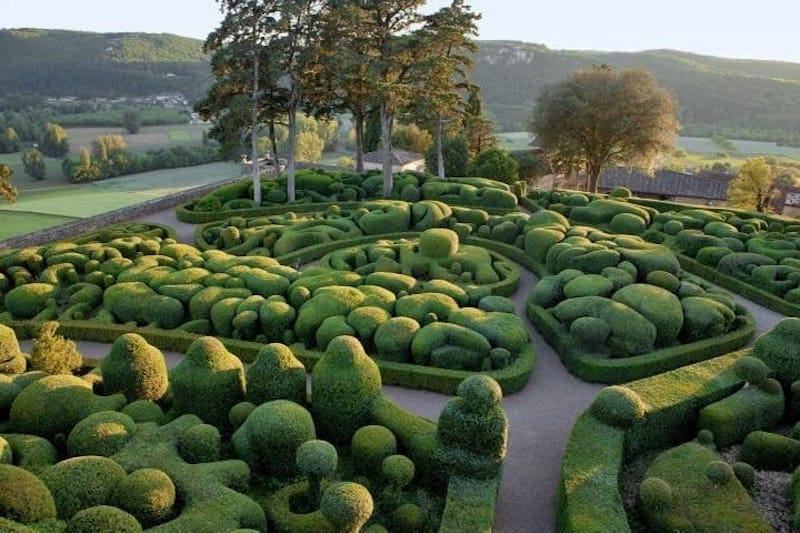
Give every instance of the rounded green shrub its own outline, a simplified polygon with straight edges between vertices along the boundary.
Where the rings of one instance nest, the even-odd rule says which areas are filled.
[[[745,489],[750,490],[755,486],[755,469],[750,464],[743,462],[737,462],[732,465],[734,473],[736,477]]]
[[[26,524],[54,518],[56,517],[56,509],[53,497],[47,486],[32,473],[22,468],[7,464],[0,464],[0,517],[5,517]]]
[[[330,341],[334,338],[343,335],[355,335],[355,330],[348,324],[345,316],[339,315],[328,317],[322,322],[316,332],[316,344],[321,350],[325,349]]]
[[[105,411],[92,414],[77,423],[69,434],[67,441],[67,448],[71,456],[94,455],[108,457],[119,451],[136,432],[136,422],[129,416],[120,412],[110,411]]]
[[[123,393],[130,402],[137,400],[147,400],[156,401],[162,399],[167,392],[169,385],[169,376],[164,356],[159,349],[151,345],[140,335],[133,333],[126,333],[121,335],[115,340],[107,357],[100,364],[104,390],[108,393]]]
[[[48,302],[54,300],[58,295],[58,288],[53,285],[45,283],[28,283],[24,285],[16,287],[8,292],[3,301],[6,310],[11,313],[15,319],[31,319],[48,307]]]
[[[622,186],[616,186],[609,191],[609,197],[614,198],[622,198],[624,199],[632,197],[632,192],[629,188]]]
[[[321,483],[322,479],[330,477],[336,472],[338,461],[338,454],[334,445],[322,440],[309,440],[300,445],[297,450],[295,461],[299,471],[308,478],[310,507],[315,508],[319,507],[321,492]]]
[[[150,468],[143,468],[132,472],[119,482],[114,492],[112,500],[115,505],[132,515],[145,526],[152,526],[168,518],[176,501],[176,488],[170,477],[161,470]]]
[[[647,274],[646,279],[647,283],[664,289],[673,293],[677,292],[680,285],[680,281],[674,274],[663,271],[653,271]]]
[[[75,376],[62,374],[44,377],[35,381],[23,389],[16,397],[11,406],[9,419],[13,431],[41,436],[52,440],[59,434],[67,436],[76,424],[93,413],[121,409],[127,402],[122,394],[104,397],[94,395],[91,383]]]
[[[613,282],[606,277],[596,274],[588,274],[574,279],[566,283],[563,288],[564,297],[570,298],[584,296],[607,296],[611,294],[614,288]]]
[[[385,458],[397,452],[397,441],[395,436],[388,428],[378,425],[369,425],[360,428],[354,433],[351,442],[351,451],[354,471],[366,475],[378,473]]]
[[[404,455],[394,454],[383,459],[381,466],[381,471],[384,477],[392,489],[396,491],[401,490],[409,484],[415,478],[415,465],[412,460]]]
[[[697,251],[695,259],[702,264],[713,267],[717,266],[722,258],[734,252],[726,246],[705,246]]]
[[[411,344],[411,351],[415,364],[430,365],[442,368],[465,370],[478,370],[484,358],[488,356],[492,346],[484,335],[466,327],[457,324],[441,322],[434,322],[421,328],[414,338]]]
[[[66,533],[95,533],[104,532],[127,533],[141,533],[142,527],[135,517],[119,508],[106,505],[98,505],[84,509],[73,516],[67,524]]]
[[[750,356],[746,356],[738,359],[735,364],[734,369],[737,375],[742,379],[754,385],[757,385],[767,379],[770,369],[763,361],[755,357]]]
[[[706,467],[705,472],[706,475],[711,482],[717,485],[724,485],[734,479],[734,472],[731,466],[727,463],[723,461],[710,461]]]
[[[677,234],[685,229],[684,225],[681,221],[677,220],[669,220],[664,223],[662,229],[665,233],[672,235],[676,235]]]
[[[21,374],[25,372],[27,364],[26,359],[21,350],[14,330],[0,323],[0,374]],[[1,303],[3,298],[0,298]]]
[[[232,437],[233,446],[238,456],[244,460],[256,471],[280,477],[288,477],[297,473],[295,459],[298,447],[303,443],[316,438],[315,426],[310,413],[303,406],[287,400],[275,400],[256,407]]]
[[[632,284],[617,290],[611,298],[628,306],[639,313],[652,323],[656,329],[656,346],[668,346],[675,342],[682,328],[684,319],[681,301],[672,292],[657,286],[646,284]]]
[[[238,403],[232,407],[229,413],[229,420],[231,427],[235,430],[239,428],[256,407],[256,405],[246,401]]]
[[[364,306],[353,310],[347,317],[347,324],[352,327],[358,337],[365,346],[374,346],[374,341],[375,333],[379,327],[390,319],[391,315],[387,310],[380,307],[372,306]]]
[[[644,415],[646,406],[639,396],[631,389],[623,386],[613,385],[601,390],[591,405],[590,410],[593,415],[600,420],[614,427],[627,428]]]
[[[787,386],[800,379],[800,318],[785,318],[771,330],[761,336],[755,341],[751,355],[760,359],[766,363],[774,373],[774,377]]]
[[[312,378],[312,410],[320,434],[335,443],[349,443],[357,429],[369,423],[369,412],[371,403],[381,390],[381,380],[378,368],[374,361],[366,355],[361,344],[354,337],[342,336],[334,339],[330,342],[323,356],[313,369]]]
[[[671,486],[663,479],[656,477],[649,477],[642,481],[639,487],[639,498],[645,512],[649,513],[661,511],[668,509],[672,505],[673,497],[673,492]]]
[[[374,505],[372,497],[366,488],[356,483],[348,482],[340,482],[329,486],[322,495],[320,506],[323,516],[333,525],[337,532],[346,533],[358,533],[372,515]]]
[[[81,510],[97,505],[104,505],[109,503],[114,489],[126,475],[124,469],[111,459],[97,456],[81,456],[64,460],[47,469],[41,473],[40,477],[50,490],[54,498],[59,518],[69,520],[73,515]]]
[[[441,228],[434,228],[425,231],[420,235],[419,242],[419,252],[422,256],[434,259],[445,259],[454,256],[458,251],[459,244],[458,235],[452,230]]]
[[[711,298],[700,296],[696,297],[692,296],[680,299],[684,317],[684,324],[680,334],[684,342],[692,342],[725,334],[735,318],[734,312],[727,306]]]
[[[183,359],[171,372],[171,381],[173,397],[173,410],[179,414],[195,414],[205,422],[220,427],[225,427],[228,422],[228,413],[233,406],[244,399],[245,385],[244,367],[241,361],[227,350],[221,342],[213,337],[201,337],[192,342]]]
[[[13,451],[11,446],[6,439],[0,436],[0,464],[12,464],[13,460]]]
[[[752,431],[747,436],[742,444],[740,455],[741,460],[761,470],[792,472],[800,465],[800,441],[779,434],[762,431]]]
[[[306,370],[304,366],[296,357],[288,346],[278,343],[271,343],[261,348],[258,353],[254,362],[248,367],[246,375],[247,388],[245,398],[249,402],[257,405],[278,399],[290,400],[300,404],[306,404]]]
[[[402,362],[407,362],[411,357],[411,345],[414,338],[421,326],[418,321],[408,317],[404,317],[400,316],[391,318],[379,326],[376,330],[374,337],[374,341],[376,348],[376,358],[389,361]]]
[[[714,436],[712,432],[708,429],[701,429],[697,435],[697,439],[700,444],[711,449],[715,449],[716,448]]]
[[[159,424],[164,421],[164,414],[162,408],[157,404],[150,400],[137,400],[125,406],[122,410],[123,413],[129,416],[137,423],[154,422]]]
[[[411,503],[406,503],[395,509],[392,513],[391,523],[398,531],[411,532],[419,531],[424,524],[425,520],[424,514],[422,510],[418,505]]]
[[[594,317],[587,316],[585,317],[580,317],[573,321],[570,326],[570,334],[574,336],[585,345],[591,347],[605,344],[611,333],[611,326],[604,320]]]
[[[623,234],[640,235],[647,229],[647,224],[643,218],[633,213],[618,213],[610,220],[609,227],[613,233]]]
[[[219,460],[221,451],[222,439],[219,431],[216,426],[208,424],[197,424],[188,429],[180,437],[178,443],[180,456],[188,463],[194,464],[201,463],[211,463]]]
[[[479,309],[489,312],[502,312],[514,314],[516,313],[516,308],[513,302],[510,298],[504,296],[490,295],[489,296],[485,296],[479,300],[478,305]]]

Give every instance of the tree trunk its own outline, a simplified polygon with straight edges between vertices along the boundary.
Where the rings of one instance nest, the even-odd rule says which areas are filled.
[[[296,167],[295,158],[295,153],[297,133],[297,115],[299,108],[300,100],[300,96],[294,88],[290,100],[288,118],[287,161],[287,190],[288,202],[294,202],[296,198],[295,187],[295,171]]]
[[[272,148],[272,156],[275,167],[276,174],[278,171],[278,155],[276,135],[275,126],[275,122],[274,118],[269,120],[269,135]]]
[[[253,186],[253,194],[255,206],[260,206],[261,202],[261,189],[259,168],[258,159],[258,82],[259,58],[257,49],[254,49],[254,71],[252,119],[251,147],[252,151],[251,159]]]
[[[599,179],[601,168],[602,167],[594,165],[590,163],[586,163],[586,171],[587,179],[586,188],[587,192],[598,193]]]
[[[392,115],[389,109],[387,102],[383,101],[381,105],[380,113],[381,125],[382,159],[383,191],[383,198],[390,198],[393,188],[393,179],[391,159],[391,155]]]
[[[360,173],[364,172],[364,145],[363,147],[364,139],[364,124],[365,118],[363,113],[359,112],[354,114],[355,124],[356,148],[356,171]]]
[[[437,172],[439,178],[444,179],[445,177],[445,167],[444,162],[442,140],[443,120],[440,115],[437,120],[436,140],[437,158]]]

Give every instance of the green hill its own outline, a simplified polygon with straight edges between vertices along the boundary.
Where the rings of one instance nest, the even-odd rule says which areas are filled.
[[[661,84],[673,92],[679,104],[681,122],[686,133],[702,134],[723,128],[734,130],[764,130],[757,136],[766,137],[789,133],[788,137],[800,130],[800,64],[770,61],[728,59],[667,50],[658,50],[630,53],[590,51],[555,51],[541,45],[510,41],[480,41],[472,77],[482,88],[486,107],[496,118],[501,129],[508,131],[524,130],[537,94],[544,85],[562,80],[574,69],[604,63],[614,67],[643,67],[651,71]]]
[[[0,29],[0,55],[3,59],[0,71],[0,96],[19,95],[98,97],[141,96],[158,93],[180,91],[192,99],[203,95],[209,82],[209,61],[202,51],[202,41],[168,34],[122,33],[100,33],[39,29]]]

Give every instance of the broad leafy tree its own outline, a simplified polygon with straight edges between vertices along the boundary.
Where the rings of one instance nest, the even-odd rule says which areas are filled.
[[[7,127],[0,136],[0,153],[11,153],[19,151],[19,138],[16,132],[12,127]]]
[[[479,153],[469,165],[469,174],[473,176],[489,178],[509,184],[513,183],[519,179],[518,172],[518,164],[508,151],[496,147],[492,147]]]
[[[128,109],[123,112],[122,119],[123,125],[130,134],[137,134],[141,126],[141,115],[137,110],[133,109]]]
[[[0,164],[0,199],[8,203],[12,203],[16,200],[17,194],[17,189],[13,186],[11,181],[14,173],[13,169],[8,164]]]
[[[676,115],[676,104],[671,95],[657,84],[652,75],[644,69],[613,70],[605,65],[576,71],[569,79],[544,89],[538,96],[531,123],[531,129],[556,171],[568,173],[585,170],[587,177],[587,191],[597,191],[599,175],[603,168],[619,164],[630,164],[649,170],[662,153],[672,150],[679,127]]]
[[[728,198],[730,204],[736,207],[763,212],[769,211],[770,203],[778,191],[773,167],[763,158],[753,158],[747,160],[740,168],[736,178],[730,184]]]
[[[44,131],[39,141],[39,148],[46,156],[57,158],[65,156],[69,151],[69,147],[67,131],[59,125],[48,123],[45,127]]]
[[[35,179],[40,180],[45,178],[46,168],[42,152],[34,148],[31,148],[24,151],[21,158],[22,160],[24,170],[26,174]]]

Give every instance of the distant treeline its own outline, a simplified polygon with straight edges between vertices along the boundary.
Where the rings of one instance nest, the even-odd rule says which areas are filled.
[[[170,108],[146,106],[139,106],[132,108],[125,108],[55,114],[51,120],[65,127],[124,127],[123,114],[127,109],[133,109],[138,113],[141,126],[149,126],[187,123],[190,117],[188,109],[179,108]]]

